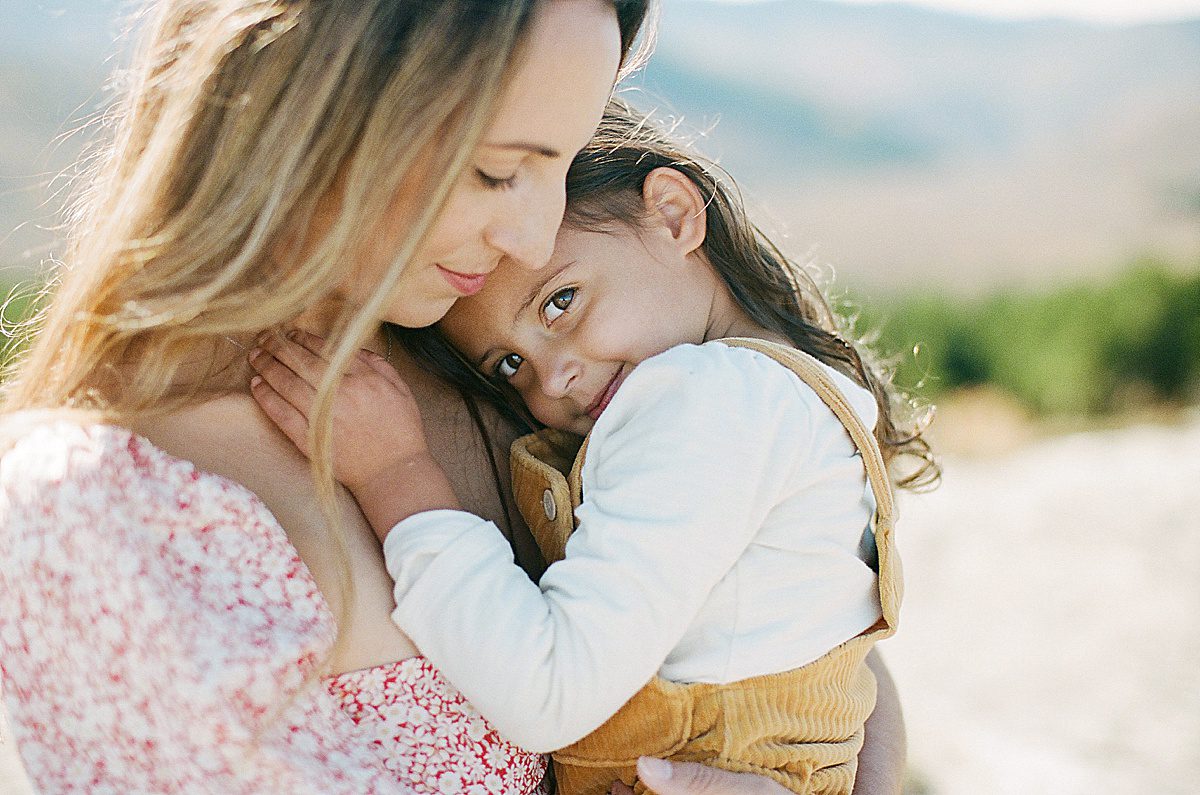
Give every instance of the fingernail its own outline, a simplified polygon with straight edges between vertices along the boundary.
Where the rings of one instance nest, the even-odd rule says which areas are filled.
[[[263,382],[263,378],[257,375],[251,378],[250,384],[251,388],[257,387]]]
[[[249,360],[252,364],[256,362],[259,357],[263,354],[263,350],[257,347],[252,349],[248,355]]]
[[[657,758],[644,756],[639,758],[637,764],[639,775],[644,778],[648,775],[661,781],[670,780],[672,773],[672,767],[669,762]]]

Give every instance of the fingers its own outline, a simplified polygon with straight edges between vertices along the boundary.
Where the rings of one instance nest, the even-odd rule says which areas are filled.
[[[392,383],[404,383],[402,379],[394,366],[384,357],[371,351],[363,349],[358,352],[358,359],[367,365],[374,371]]]
[[[660,795],[788,795],[789,791],[771,779],[751,774],[738,774],[694,762],[673,762],[642,756],[637,765],[639,779],[652,791]]]
[[[293,329],[283,338],[273,334],[264,334],[257,343],[285,364],[315,389],[328,370],[329,362],[325,355],[326,339],[299,329]],[[352,375],[361,372],[361,366],[365,365],[394,381],[399,377],[385,358],[363,348],[348,363],[346,375]]]
[[[634,790],[619,780],[614,782],[610,788],[610,795],[633,795]]]
[[[308,447],[308,423],[305,416],[277,392],[263,376],[255,376],[250,382],[251,394],[258,404],[276,426],[280,428],[299,450],[307,456],[309,452]]]
[[[269,353],[312,387],[319,385],[328,367],[328,362],[324,359],[322,351],[324,342],[321,338],[296,329],[290,332],[286,338],[273,334],[265,334],[258,339],[258,346]],[[281,391],[285,395],[289,394]]]
[[[267,350],[256,349],[250,353],[249,363],[263,380],[278,396],[289,404],[302,415],[306,423],[315,397],[315,388],[304,378],[299,375],[286,363]]]

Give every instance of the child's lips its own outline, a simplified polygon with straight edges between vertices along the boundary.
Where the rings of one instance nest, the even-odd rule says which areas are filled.
[[[591,417],[593,421],[597,420],[609,403],[619,387],[623,379],[621,378],[623,370],[619,368],[617,372],[613,377],[599,396],[586,411],[586,414]]]

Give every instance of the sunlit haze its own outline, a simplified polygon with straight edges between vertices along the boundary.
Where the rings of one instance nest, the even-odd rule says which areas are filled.
[[[1114,24],[1175,20],[1200,17],[1200,0],[828,0],[863,5],[897,3],[935,8],[963,13],[1015,19],[1025,19],[1045,17],[1059,17]],[[724,2],[756,2],[760,0],[724,0]]]

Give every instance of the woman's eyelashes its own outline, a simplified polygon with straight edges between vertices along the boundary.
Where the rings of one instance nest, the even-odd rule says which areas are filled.
[[[482,184],[487,188],[493,190],[506,190],[512,188],[515,183],[517,175],[516,172],[506,177],[501,177],[490,174],[482,169],[477,167],[475,170],[477,176]]]

